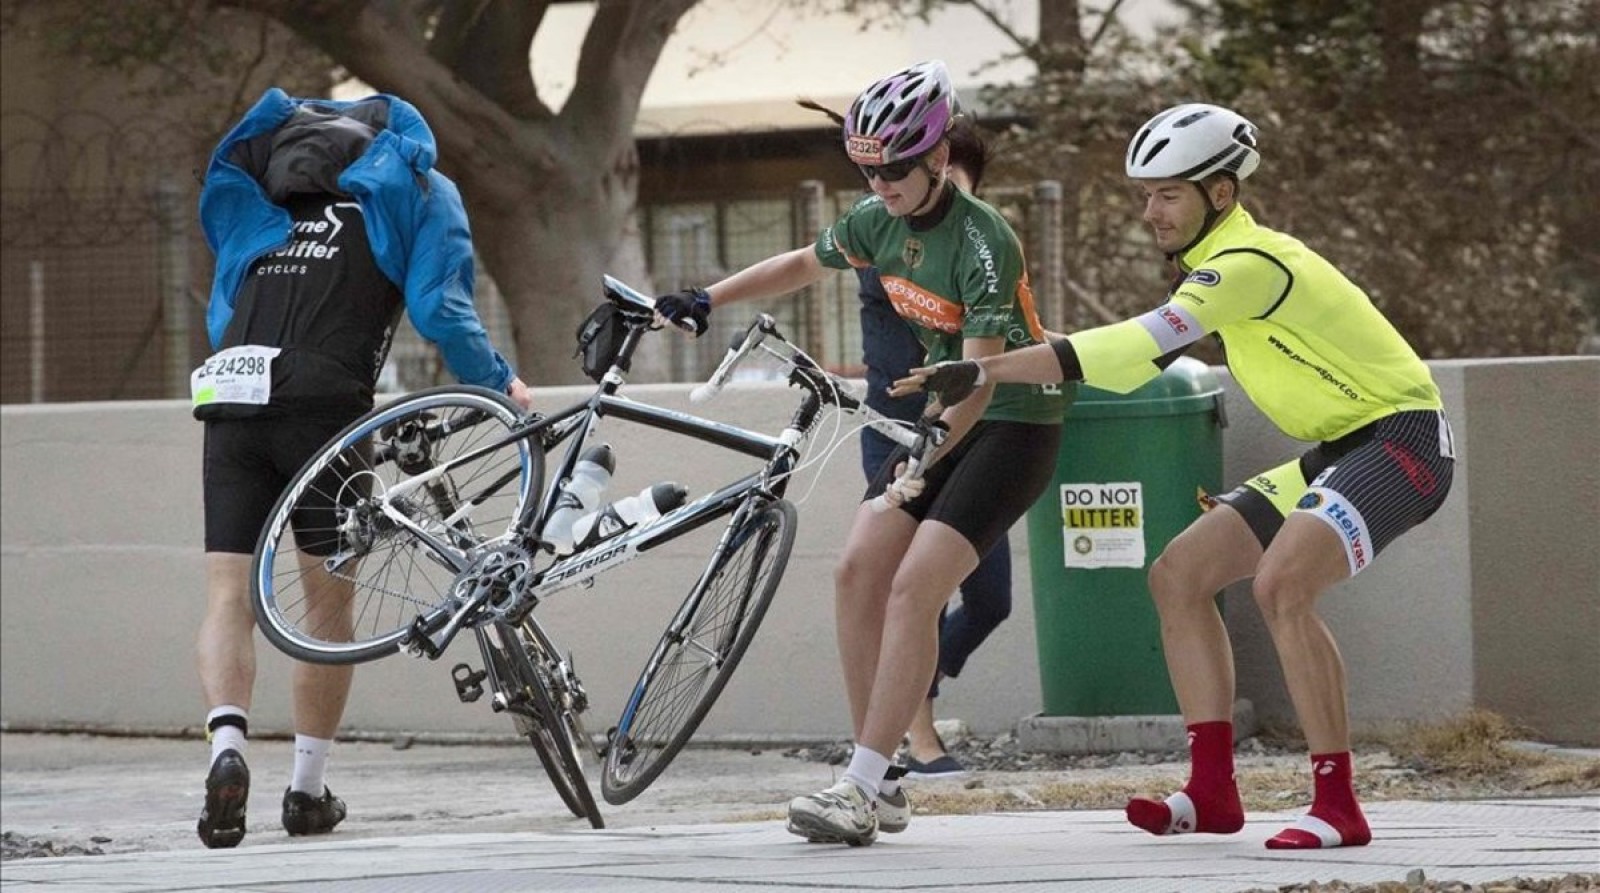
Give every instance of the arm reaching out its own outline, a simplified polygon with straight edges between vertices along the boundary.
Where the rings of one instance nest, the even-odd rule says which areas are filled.
[[[991,383],[1016,382],[1041,384],[1082,380],[1082,374],[1070,341],[1061,339],[1048,344],[1042,344],[1002,354],[940,363],[933,366],[910,369],[907,377],[896,381],[889,391],[892,396],[904,396],[926,390],[938,394],[941,404],[952,406],[964,400],[977,389]]]

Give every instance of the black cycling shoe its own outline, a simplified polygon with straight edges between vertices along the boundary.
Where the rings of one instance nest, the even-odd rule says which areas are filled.
[[[241,754],[232,748],[223,751],[213,763],[207,777],[205,803],[197,825],[198,837],[207,848],[233,848],[242,841],[246,830],[246,810],[249,788],[249,770]]]
[[[333,795],[325,785],[323,795],[319,798],[306,793],[286,789],[282,807],[282,825],[290,836],[325,834],[333,830],[346,816],[346,807],[343,801]]]

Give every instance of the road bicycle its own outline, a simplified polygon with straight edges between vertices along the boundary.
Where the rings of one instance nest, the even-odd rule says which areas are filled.
[[[451,670],[459,699],[472,703],[487,693],[492,710],[511,714],[519,734],[527,736],[557,791],[572,814],[604,827],[583,767],[588,753],[601,760],[603,799],[621,805],[638,796],[661,774],[699,727],[747,650],[782,579],[794,541],[798,515],[784,495],[825,408],[854,414],[907,448],[912,478],[943,441],[944,428],[930,420],[907,426],[874,413],[781,333],[765,313],[734,339],[717,370],[690,395],[698,404],[716,393],[745,358],[758,351],[780,359],[800,397],[787,426],[774,436],[618,396],[643,336],[659,327],[652,300],[608,275],[603,292],[620,336],[592,395],[550,415],[523,414],[507,396],[480,387],[450,386],[419,391],[376,409],[347,426],[301,469],[282,495],[259,539],[252,571],[252,598],[258,624],[271,643],[295,659],[332,665],[370,661],[401,651],[437,660],[461,630],[473,631],[481,668],[458,662]],[[573,666],[534,614],[541,601],[594,578],[706,524],[727,519],[707,562],[654,646],[614,727],[598,746],[582,722],[589,698]],[[564,555],[545,542],[544,526],[587,444],[607,418],[635,423],[756,458],[761,467],[636,527]],[[546,458],[565,448],[545,486]]]

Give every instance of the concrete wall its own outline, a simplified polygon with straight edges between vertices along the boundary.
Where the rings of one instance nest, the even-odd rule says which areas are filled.
[[[1600,359],[1559,358],[1517,362],[1482,361],[1434,363],[1456,431],[1461,460],[1450,499],[1433,520],[1399,540],[1373,567],[1327,596],[1321,607],[1349,663],[1353,717],[1360,723],[1447,716],[1477,704],[1510,715],[1547,739],[1600,744],[1595,645],[1600,639],[1600,495],[1595,441],[1600,400]],[[192,641],[203,607],[199,470],[202,429],[179,403],[156,402],[3,408],[0,412],[0,717],[9,728],[65,724],[146,728],[194,727],[204,713],[192,664]],[[832,433],[843,439],[818,477],[816,465],[801,475],[789,493],[800,505],[801,528],[785,583],[751,652],[704,728],[708,736],[842,737],[847,728],[834,647],[830,567],[862,488],[854,433],[824,426],[810,453],[820,463]],[[709,531],[667,555],[625,566],[586,589],[567,590],[540,607],[539,616],[572,652],[594,702],[591,724],[600,731],[612,722],[648,650],[708,550]],[[507,732],[510,724],[483,705],[455,701],[448,665],[477,655],[464,641],[437,663],[397,656],[358,669],[347,726],[370,731]],[[946,684],[940,712],[993,732],[1041,708],[1026,537],[1019,526],[1013,538],[1015,612],[971,661],[962,678]],[[613,494],[673,476],[700,494],[738,469],[711,452],[620,422],[605,430],[621,456]],[[1243,695],[1269,720],[1291,716],[1273,651],[1246,589],[1226,596]],[[1273,431],[1224,376],[1230,425],[1225,435],[1225,479],[1231,482],[1297,455],[1300,447]],[[733,385],[706,410],[716,418],[775,431],[793,406],[793,392],[773,383]],[[287,660],[263,644],[253,721],[258,729],[289,727]],[[636,399],[687,409],[686,386],[631,387]],[[553,406],[579,391],[554,388],[544,396]]]

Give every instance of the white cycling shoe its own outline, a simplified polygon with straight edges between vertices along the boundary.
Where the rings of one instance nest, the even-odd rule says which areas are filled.
[[[879,830],[884,833],[901,833],[908,828],[912,813],[908,795],[903,786],[893,795],[880,792],[877,803]]]
[[[851,781],[842,780],[829,788],[815,794],[795,798],[789,803],[787,830],[812,842],[840,842],[855,846],[866,846],[874,842],[880,827],[877,804],[870,795]]]

